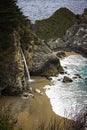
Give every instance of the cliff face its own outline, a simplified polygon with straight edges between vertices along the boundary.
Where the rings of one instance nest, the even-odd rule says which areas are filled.
[[[27,62],[28,67],[31,75],[38,75],[45,76],[58,74],[61,71],[63,71],[62,67],[60,65],[59,59],[52,53],[51,49],[50,49],[45,45],[44,41],[40,40],[34,33],[33,34],[31,30],[28,29],[30,28],[25,27],[24,31],[26,35],[27,32],[27,37],[28,39],[25,43],[25,38],[23,41],[22,36],[20,37],[21,39],[20,38],[22,49],[23,47],[24,52]]]
[[[14,95],[12,94],[18,94],[23,87],[22,84],[22,80],[24,80],[24,65],[22,61],[22,57],[20,51],[20,45],[19,38],[17,32],[14,31],[13,34],[10,34],[11,45],[10,46],[7,50],[7,47],[5,50],[1,50],[0,53],[0,92],[2,92],[2,94],[6,94],[6,93]]]
[[[16,5],[15,1],[13,0],[9,0],[9,2],[8,2],[5,0],[1,0],[0,3],[0,18],[1,16],[0,23],[0,93],[3,94],[16,95],[23,91],[27,89],[29,85],[27,83],[27,75],[26,73],[24,64],[23,59],[20,48],[22,48],[28,66],[29,72],[30,70],[31,75],[41,75],[45,76],[58,74],[59,72],[63,71],[62,66],[61,68],[59,60],[53,53],[52,55],[52,51],[40,40],[31,30],[31,25],[30,21],[25,18],[20,11]]]
[[[82,54],[82,55],[87,57],[87,9],[85,9],[83,14],[81,15],[77,15],[77,20],[75,24],[68,29],[67,30],[65,35],[61,38],[51,39],[47,41],[46,40],[46,45],[49,46],[50,49],[55,50],[59,50],[74,51],[78,53]]]

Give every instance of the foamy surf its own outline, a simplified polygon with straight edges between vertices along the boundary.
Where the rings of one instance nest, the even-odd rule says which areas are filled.
[[[53,110],[56,114],[69,119],[74,119],[75,121],[75,114],[76,116],[79,112],[87,107],[87,86],[84,81],[84,79],[87,75],[87,58],[85,58],[80,55],[71,55],[71,56],[64,58],[66,59],[61,60],[61,64],[64,68],[64,69],[67,73],[63,75],[59,74],[57,77],[53,77],[52,80],[53,85],[51,86],[49,85],[45,86],[46,91],[46,95],[49,97],[52,107]],[[71,83],[63,83],[62,81],[64,76],[69,76],[67,77],[74,78],[72,77],[76,74],[78,74],[83,78],[79,78],[73,79],[73,82]],[[83,71],[84,69],[85,67],[85,71]],[[85,72],[85,76],[84,74],[83,72]]]

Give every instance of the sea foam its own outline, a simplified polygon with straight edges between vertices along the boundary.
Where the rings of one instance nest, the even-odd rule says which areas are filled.
[[[77,115],[80,111],[84,109],[85,110],[87,106],[87,86],[84,81],[84,80],[87,75],[87,67],[86,68],[87,64],[87,59],[83,57],[80,55],[71,55],[71,56],[64,58],[66,59],[61,60],[61,65],[66,68],[64,68],[67,73],[63,75],[59,74],[57,77],[53,77],[52,81],[53,85],[50,86],[50,85],[45,86],[46,91],[46,95],[49,97],[52,107],[53,110],[56,114],[66,118],[75,120],[75,115]],[[74,78],[72,77],[76,74],[79,74],[82,78],[73,79],[73,82],[71,83],[63,83],[62,81],[64,76],[69,76],[67,77]],[[84,67],[85,67],[85,75],[81,72],[84,70]]]

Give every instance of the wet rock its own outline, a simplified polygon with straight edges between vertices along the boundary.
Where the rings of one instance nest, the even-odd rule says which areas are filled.
[[[34,98],[34,95],[30,93],[26,92],[24,94],[23,92],[22,99],[25,99]]]
[[[57,56],[60,58],[62,58],[66,56],[64,51],[61,51],[57,53]]]
[[[73,79],[77,79],[79,77],[75,76],[74,75]]]
[[[63,81],[65,83],[73,82],[74,81],[70,78],[66,76],[64,76]]]
[[[67,66],[64,66],[65,69],[67,69]]]
[[[58,81],[61,81],[61,79],[58,79]]]
[[[60,72],[61,76],[62,75],[66,73],[63,71]]]
[[[82,78],[83,77],[78,74],[76,74],[74,75],[78,78]]]
[[[52,80],[52,77],[47,76],[45,77],[49,80]]]

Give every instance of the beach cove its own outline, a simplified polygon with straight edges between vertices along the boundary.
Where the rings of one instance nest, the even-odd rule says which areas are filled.
[[[76,92],[76,85],[74,86],[71,85],[72,83],[62,83],[62,80],[64,76],[67,75],[71,78],[74,77],[73,71],[77,68],[71,69],[70,65],[68,69],[68,66],[67,65],[67,70],[68,74],[59,74],[58,76],[54,77],[53,76],[51,81],[50,81],[44,77],[32,77],[33,80],[34,78],[34,82],[31,82],[30,85],[32,88],[32,95],[33,93],[34,97],[28,97],[22,98],[24,97],[23,95],[14,97],[8,97],[2,96],[0,99],[0,106],[2,106],[1,109],[2,111],[10,113],[17,121],[16,125],[15,126],[15,130],[17,130],[20,128],[23,130],[34,130],[39,129],[39,124],[40,126],[42,122],[45,126],[43,127],[47,127],[49,123],[50,122],[56,119],[57,122],[61,122],[60,125],[61,129],[63,127],[65,123],[68,125],[69,125],[73,122],[68,119],[75,120],[75,115],[79,114],[79,112],[77,108],[81,106],[77,104],[77,100],[80,99],[81,96],[79,92],[83,93],[86,98],[86,91],[79,90],[81,89],[77,87],[77,90],[78,92]],[[73,66],[73,62],[69,60],[71,59],[72,60],[78,59],[76,58],[79,57],[79,59],[76,65],[79,64],[84,61],[84,63],[87,61],[85,57],[84,59],[81,55],[79,55],[73,52],[66,52],[66,58],[65,56],[62,60],[61,58],[61,63],[66,70],[66,64],[68,65],[68,63],[72,63]],[[82,107],[82,111],[83,110],[84,104],[86,108],[85,99],[85,98],[81,101],[85,102],[82,106],[80,109],[80,111]],[[42,95],[34,90],[37,89],[39,90],[44,94]],[[79,82],[83,79],[78,78],[76,79],[72,79]],[[74,88],[77,96],[79,96],[76,99],[74,92]],[[65,87],[66,88],[64,91],[64,89],[63,84]],[[66,100],[70,100],[70,103],[68,105],[69,101]],[[87,71],[85,71],[85,75],[86,77],[86,73]],[[61,118],[61,116],[64,117],[66,118]],[[69,84],[70,84],[70,86],[72,87],[69,87]],[[28,92],[29,91],[25,92],[28,93]],[[67,91],[67,95],[66,92],[66,91]],[[72,104],[71,102],[72,99]],[[82,60],[83,58],[84,60]],[[72,69],[72,73],[71,71]],[[59,80],[60,78],[61,80]],[[56,92],[55,90],[56,88]],[[80,103],[79,101],[78,103]],[[63,103],[63,107],[62,105]],[[83,66],[84,68],[84,65]],[[61,95],[62,94],[64,95]],[[82,102],[81,103],[82,105]],[[78,95],[77,94],[78,93]]]

